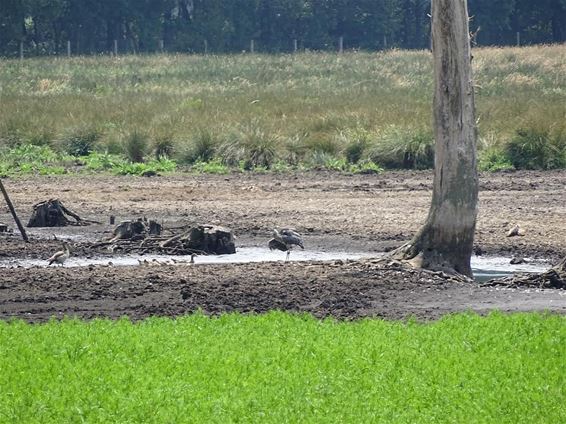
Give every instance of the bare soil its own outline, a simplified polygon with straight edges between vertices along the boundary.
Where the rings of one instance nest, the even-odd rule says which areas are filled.
[[[494,309],[506,311],[551,311],[566,314],[566,290],[557,290],[481,287],[478,283],[452,279],[431,272],[384,266],[372,260],[319,262],[275,262],[215,265],[199,264],[120,267],[115,266],[6,268],[0,270],[0,319],[21,318],[34,322],[62,316],[77,316],[82,318],[127,316],[138,320],[153,315],[176,316],[199,310],[214,314],[234,311],[259,313],[276,309],[349,319],[363,317],[435,319],[447,313],[470,310],[485,313]],[[28,245],[20,241],[17,232],[0,237],[0,258],[48,258],[60,245],[60,239],[71,239],[74,255],[88,257],[102,253],[92,248],[93,242],[109,235],[113,227],[108,223],[110,215],[116,216],[116,222],[143,216],[162,221],[165,227],[209,223],[230,227],[236,235],[237,246],[265,246],[273,227],[293,227],[304,235],[306,248],[315,250],[376,253],[390,250],[410,239],[425,220],[431,196],[432,173],[428,171],[407,171],[368,175],[346,175],[328,172],[285,174],[180,175],[152,177],[81,176],[35,177],[3,181],[22,220],[27,222],[35,203],[56,197],[83,218],[100,221],[99,226],[29,229],[32,240]],[[566,172],[516,172],[481,175],[479,215],[476,237],[476,251],[481,254],[548,259],[557,263],[566,253]],[[507,237],[507,231],[517,223],[525,231],[523,236]],[[7,208],[1,207],[0,221],[13,225]]]

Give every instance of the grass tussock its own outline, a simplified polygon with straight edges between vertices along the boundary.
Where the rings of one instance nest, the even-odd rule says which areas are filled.
[[[566,322],[563,316],[534,314],[506,315],[495,313],[485,317],[469,314],[451,316],[426,324],[364,320],[356,322],[339,322],[274,312],[266,315],[246,316],[232,314],[212,319],[199,314],[176,319],[154,318],[133,324],[126,319],[83,322],[76,320],[54,321],[39,325],[30,325],[20,321],[0,322],[0,418],[9,423],[114,422],[469,422],[566,422],[566,396],[563,358],[566,354]]]
[[[309,52],[292,55],[179,55],[104,57],[44,58],[3,61],[0,70],[0,148],[10,148],[25,144],[49,146],[60,152],[80,156],[94,151],[124,154],[132,163],[163,155],[180,163],[191,164],[218,160],[231,167],[270,169],[283,162],[292,167],[329,162],[325,156],[355,164],[369,160],[382,166],[401,168],[432,167],[430,148],[432,113],[432,65],[429,51],[392,51],[376,53],[349,52],[342,55]],[[563,157],[551,158],[563,150],[566,131],[566,51],[561,45],[518,48],[483,48],[474,50],[474,62],[479,137],[495,136],[506,161],[517,167],[555,168],[564,166]],[[522,163],[516,155],[530,154],[545,149],[544,157]]]

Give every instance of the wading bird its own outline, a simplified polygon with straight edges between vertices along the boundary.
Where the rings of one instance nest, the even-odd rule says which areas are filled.
[[[63,250],[58,251],[51,256],[48,260],[48,266],[54,263],[58,263],[62,266],[64,262],[68,259],[70,255],[69,246],[67,242],[63,242]]]
[[[304,249],[304,246],[302,238],[300,234],[290,229],[283,229],[280,231],[274,228],[273,233],[273,238],[269,240],[268,244],[269,250],[278,250],[287,252],[286,261],[289,261],[289,256],[291,251],[294,246],[298,246]]]

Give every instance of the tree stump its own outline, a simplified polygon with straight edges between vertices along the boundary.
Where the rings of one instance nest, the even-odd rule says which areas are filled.
[[[155,221],[151,220],[148,222],[141,218],[137,220],[127,221],[121,222],[113,231],[113,237],[112,241],[121,240],[136,240],[145,239],[148,235],[152,235],[156,236],[161,234],[162,226]]]
[[[188,233],[188,239],[187,248],[198,250],[211,254],[232,254],[236,253],[235,243],[233,235],[230,229],[218,226],[208,226],[202,225],[191,229]]]
[[[202,225],[194,227],[182,234],[175,235],[166,240],[162,241],[158,246],[162,249],[175,249],[181,254],[194,253],[217,254],[232,254],[236,253],[235,240],[233,235],[230,229],[224,227],[209,225]]]
[[[34,205],[34,209],[27,225],[29,227],[60,227],[70,225],[86,225],[85,221],[82,220],[79,215],[71,211],[67,208],[57,199],[49,199],[48,201],[44,201]],[[75,220],[74,221],[68,220],[67,215]]]

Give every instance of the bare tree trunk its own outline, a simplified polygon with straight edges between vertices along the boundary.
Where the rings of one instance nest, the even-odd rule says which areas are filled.
[[[432,0],[432,33],[435,88],[434,97],[435,165],[432,201],[427,221],[411,242],[398,250],[394,256],[411,261],[413,265],[429,269],[460,273],[472,277],[472,272],[470,264],[477,213],[478,181],[476,162],[476,135],[474,97],[471,70],[471,57],[466,0]]]

